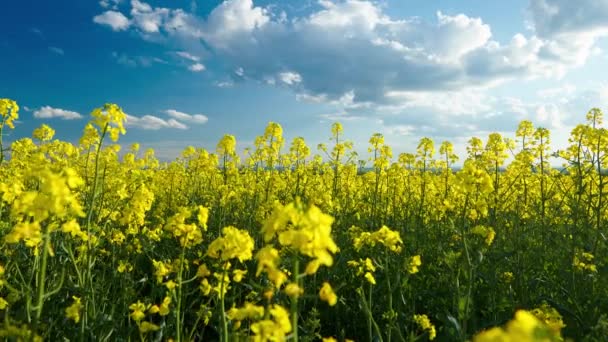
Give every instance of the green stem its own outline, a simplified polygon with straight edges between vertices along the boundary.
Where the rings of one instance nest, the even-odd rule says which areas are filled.
[[[0,165],[4,160],[4,153],[2,137],[3,137],[3,133],[4,121],[5,121],[4,119],[0,125]]]
[[[298,342],[299,338],[298,333],[298,295],[291,297],[291,313],[293,333],[293,341]],[[299,260],[296,255],[294,264],[294,268],[293,275],[295,284],[299,287]]]
[[[228,342],[228,327],[226,318],[225,307],[225,299],[224,290],[226,273],[226,269],[227,263],[222,266],[222,275],[220,287],[220,307],[221,313],[222,335],[222,342]]]
[[[180,263],[179,267],[177,281],[178,279],[177,295],[176,318],[176,341],[181,342],[181,338],[182,324],[181,317],[182,293],[183,293],[182,289],[183,283],[182,284],[183,269],[183,265],[185,257],[185,246],[183,246],[180,257]]]
[[[50,235],[48,225],[45,227],[44,238],[41,264],[38,272],[38,276],[37,283],[38,287],[36,303],[36,313],[33,326],[34,327],[33,331],[34,335],[37,330],[38,326],[42,313],[45,296],[45,291],[46,271],[48,259],[48,250],[50,246]]]

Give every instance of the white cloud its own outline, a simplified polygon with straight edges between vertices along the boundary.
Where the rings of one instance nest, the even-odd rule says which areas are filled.
[[[203,124],[207,122],[208,121],[208,117],[202,114],[189,114],[172,109],[169,109],[165,111],[166,114],[175,119],[181,120],[187,122],[198,124]]]
[[[337,121],[341,122],[356,121],[365,119],[365,117],[364,116],[356,115],[351,115],[345,112],[339,112],[335,113],[328,113],[319,115],[320,118],[330,121]]]
[[[418,128],[412,125],[394,125],[392,126],[387,128],[387,132],[390,134],[400,136],[406,136],[413,135],[413,134]]]
[[[189,60],[193,62],[199,62],[201,57],[195,56],[185,51],[176,51],[175,54],[187,60]]]
[[[218,5],[209,15],[202,31],[202,37],[208,42],[218,48],[230,48],[233,43],[245,39],[249,39],[248,35],[255,30],[262,27],[267,24],[270,20],[267,10],[260,7],[255,7],[252,0],[227,0]]]
[[[189,66],[188,69],[193,72],[200,72],[205,70],[205,66],[203,64],[199,63],[196,63]]]
[[[129,67],[151,67],[154,63],[161,64],[168,64],[168,62],[162,59],[157,57],[139,56],[130,56],[124,53],[112,52],[111,57],[119,64]]]
[[[535,118],[537,123],[544,127],[551,128],[562,128],[562,120],[559,108],[556,104],[544,104],[537,107]]]
[[[230,88],[234,86],[234,82],[230,81],[218,81],[220,82],[216,82],[215,85],[220,88]]]
[[[392,91],[387,93],[386,97],[394,101],[395,104],[382,106],[380,108],[397,112],[412,108],[419,110],[424,109],[457,116],[460,115],[474,115],[480,113],[487,112],[492,109],[492,98],[481,91],[473,89],[456,91]]]
[[[155,9],[153,10],[151,6],[146,3],[141,2],[137,0],[131,1],[132,7],[131,13],[134,25],[136,26],[144,32],[149,33],[154,33],[159,32],[160,27],[167,18],[170,12],[168,9],[162,8]]]
[[[569,96],[573,94],[577,90],[576,86],[569,84],[564,85],[552,88],[542,89],[537,92],[537,96],[541,98],[548,98],[552,99],[557,97],[564,98],[564,96]]]
[[[115,10],[119,7],[117,6],[123,1],[121,0],[100,0],[99,3],[100,6],[104,8],[111,8]]]
[[[210,50],[231,72],[232,81],[220,83],[225,86],[242,80],[254,80],[271,86],[288,85],[297,92],[296,99],[326,103],[349,109],[381,109],[405,116],[417,109],[440,112],[444,115],[485,115],[494,105],[485,101],[508,101],[487,96],[489,88],[511,80],[563,77],[569,70],[584,63],[597,49],[596,43],[606,30],[606,11],[608,0],[582,0],[576,3],[566,0],[530,0],[530,32],[514,34],[507,42],[499,42],[493,37],[491,26],[480,18],[460,13],[450,14],[437,12],[434,19],[426,20],[414,17],[400,18],[389,15],[381,3],[362,0],[318,1],[319,7],[309,7],[304,16],[289,19],[284,13],[273,13],[271,7],[256,6],[252,0],[226,0],[213,9],[207,17],[198,17],[182,10],[155,7],[138,0],[132,0],[129,14],[133,29],[143,37],[170,46],[173,51],[178,46],[190,46],[176,55],[193,63],[188,67],[192,70],[201,61],[190,51]],[[523,111],[514,102],[511,111]],[[526,113],[536,113],[536,108],[525,108]],[[499,119],[509,121],[506,114]],[[577,14],[572,19],[568,13]]]
[[[126,30],[130,25],[129,19],[120,12],[109,10],[107,11],[94,17],[92,21],[98,24],[110,26],[114,31],[119,31]]]
[[[535,32],[541,39],[546,40],[546,45],[541,54],[544,58],[557,59],[569,64],[580,65],[584,64],[597,48],[596,44],[599,38],[608,36],[608,0],[579,0],[575,1],[565,0],[530,0],[528,10]]]
[[[49,46],[49,51],[50,51],[56,54],[61,55],[63,56],[65,53],[63,49],[57,47],[51,46],[50,48]]]
[[[290,85],[297,84],[295,83],[299,83],[303,80],[302,79],[301,75],[295,72],[283,72],[279,74],[279,77],[283,83]]]
[[[59,118],[67,120],[78,119],[82,117],[82,115],[76,112],[52,107],[48,106],[44,106],[39,109],[35,110],[33,114],[35,118]]]
[[[543,37],[553,37],[565,34],[583,34],[604,35],[608,33],[608,0],[579,0],[575,1],[565,0],[530,0],[528,11],[532,18],[534,27],[537,33]]]
[[[166,120],[152,115],[145,115],[141,117],[132,116],[127,114],[127,117],[125,123],[127,127],[140,128],[146,130],[158,130],[162,128],[173,128],[183,130],[187,129],[189,127],[184,124],[174,119],[170,119]]]

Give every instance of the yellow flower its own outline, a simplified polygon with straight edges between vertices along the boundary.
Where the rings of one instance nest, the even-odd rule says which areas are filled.
[[[273,320],[267,319],[256,322],[251,325],[251,330],[254,334],[253,341],[281,341],[285,340],[285,337],[292,329],[288,311],[281,306],[275,304],[270,307],[269,312]]]
[[[520,310],[515,313],[515,318],[508,323],[505,328],[495,327],[477,334],[473,339],[474,342],[516,341],[543,341],[547,342],[552,341],[561,341],[562,339],[553,331],[531,313],[524,310]]]
[[[366,272],[364,276],[365,278],[370,284],[375,285],[376,283],[376,281],[372,273],[368,272]]]
[[[270,217],[265,222],[262,231],[265,241],[268,242],[276,236],[281,246],[293,248],[302,254],[314,258],[306,265],[305,274],[314,274],[321,265],[330,266],[333,264],[333,258],[331,253],[336,253],[338,248],[331,236],[331,226],[333,222],[333,217],[322,213],[320,209],[313,205],[307,208],[302,207],[304,206],[298,200],[285,206],[277,205]]]
[[[412,257],[411,256],[408,266],[408,271],[411,275],[412,274],[418,273],[419,269],[417,268],[422,265],[420,255],[416,255]]]
[[[0,124],[5,124],[12,129],[14,129],[14,125],[13,122],[18,119],[18,115],[19,107],[15,101],[8,99],[4,98],[0,100]]]
[[[145,316],[145,312],[146,310],[150,305],[145,306],[147,305],[144,304],[139,301],[136,303],[134,303],[129,306],[129,309],[133,312],[131,312],[130,316],[134,321],[138,322],[142,320]]]
[[[153,265],[155,269],[154,273],[156,277],[158,283],[160,283],[163,281],[164,277],[168,276],[172,271],[171,265],[168,263],[164,263],[160,261],[153,260]]]
[[[275,287],[279,288],[287,279],[287,275],[278,268],[278,263],[280,259],[278,250],[270,246],[266,246],[259,250],[256,257],[258,264],[256,274],[257,277],[263,272],[267,273],[269,279],[274,283]]]
[[[178,285],[172,280],[170,280],[164,283],[164,285],[165,285],[167,289],[171,290],[176,289],[174,288]]]
[[[367,246],[373,247],[377,244],[382,244],[390,250],[395,253],[401,252],[403,242],[400,236],[399,232],[392,230],[385,226],[382,226],[378,231],[371,233],[367,232],[363,232],[354,238],[353,245],[358,252],[362,247]]]
[[[80,226],[76,220],[73,219],[69,221],[64,223],[61,228],[63,233],[68,233],[73,237],[79,236],[82,240],[86,241],[87,239],[87,235],[81,230]]]
[[[128,262],[126,261],[120,260],[117,269],[119,273],[123,273],[132,271],[133,270],[133,266]]]
[[[160,327],[150,322],[144,321],[139,324],[139,331],[143,334],[147,334],[145,333],[156,331],[160,329]]]
[[[163,301],[160,305],[152,305],[148,311],[149,313],[153,314],[158,313],[162,316],[164,316],[168,315],[170,311],[170,307],[171,299],[168,295],[163,300]]]
[[[428,331],[429,335],[429,340],[434,340],[436,336],[436,331],[435,327],[431,322],[427,315],[420,315],[416,314],[415,316],[414,314],[414,320],[417,324],[422,330]]]
[[[557,310],[546,303],[543,303],[541,306],[534,309],[530,312],[537,318],[548,326],[555,334],[559,336],[561,329],[566,326],[563,321],[561,314]]]
[[[79,297],[74,296],[72,297],[74,301],[70,306],[65,309],[66,315],[67,318],[73,320],[77,324],[80,320],[80,311],[82,307],[81,300]]]
[[[231,226],[229,226],[222,229],[222,236],[214,240],[209,246],[206,254],[213,258],[220,258],[225,261],[235,258],[242,262],[252,258],[252,252],[254,248],[254,242],[253,240],[247,231],[241,230]]]
[[[205,264],[202,264],[198,267],[196,276],[202,278],[209,276],[211,273],[208,268]]]
[[[243,277],[247,274],[247,270],[239,270],[237,269],[233,271],[233,281],[237,282],[237,283],[242,281]]]
[[[41,141],[50,141],[53,137],[55,133],[55,130],[54,130],[49,126],[43,123],[40,127],[35,129],[33,133],[33,137]]]
[[[319,295],[321,299],[327,302],[330,306],[334,306],[337,302],[337,296],[334,292],[330,284],[326,282],[324,282],[319,292]]]
[[[226,313],[228,318],[231,320],[240,321],[247,319],[258,319],[264,316],[264,307],[255,305],[251,303],[247,302],[242,308],[232,308]]]
[[[4,298],[0,297],[0,310],[3,310],[7,308],[8,307],[8,303]]]
[[[197,220],[200,226],[205,230],[207,230],[207,224],[209,213],[209,209],[205,207],[201,206],[198,206],[198,209]]]
[[[284,290],[286,294],[290,297],[294,298],[298,298],[300,296],[304,293],[304,291],[301,287],[294,283],[289,283],[285,288]]]

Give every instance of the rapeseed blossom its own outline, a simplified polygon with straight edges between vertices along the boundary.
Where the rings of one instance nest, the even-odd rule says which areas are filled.
[[[357,251],[361,249],[362,247],[367,246],[373,247],[377,244],[381,244],[388,248],[391,252],[397,253],[401,252],[403,243],[399,233],[383,225],[379,230],[371,233],[367,232],[363,232],[358,236],[355,237],[353,243],[354,246]]]
[[[213,258],[219,258],[225,261],[233,259],[237,259],[242,262],[252,258],[252,252],[254,248],[254,241],[251,237],[248,232],[236,228],[231,226],[229,226],[222,229],[222,236],[213,241],[209,246],[206,254]]]
[[[436,336],[436,331],[435,327],[431,322],[427,315],[421,314],[423,315],[419,315],[417,314],[415,315],[414,316],[414,320],[419,327],[423,330],[428,332],[429,336],[429,340],[434,340]]]

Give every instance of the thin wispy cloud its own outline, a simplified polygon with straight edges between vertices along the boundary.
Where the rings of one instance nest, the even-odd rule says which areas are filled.
[[[179,51],[175,52],[176,55],[184,59],[194,62],[198,62],[200,61],[200,57],[196,56],[184,51]]]
[[[62,55],[61,56],[65,55],[65,54],[64,50],[58,47],[52,46],[50,48],[49,46],[49,51],[50,51],[58,55]]]

